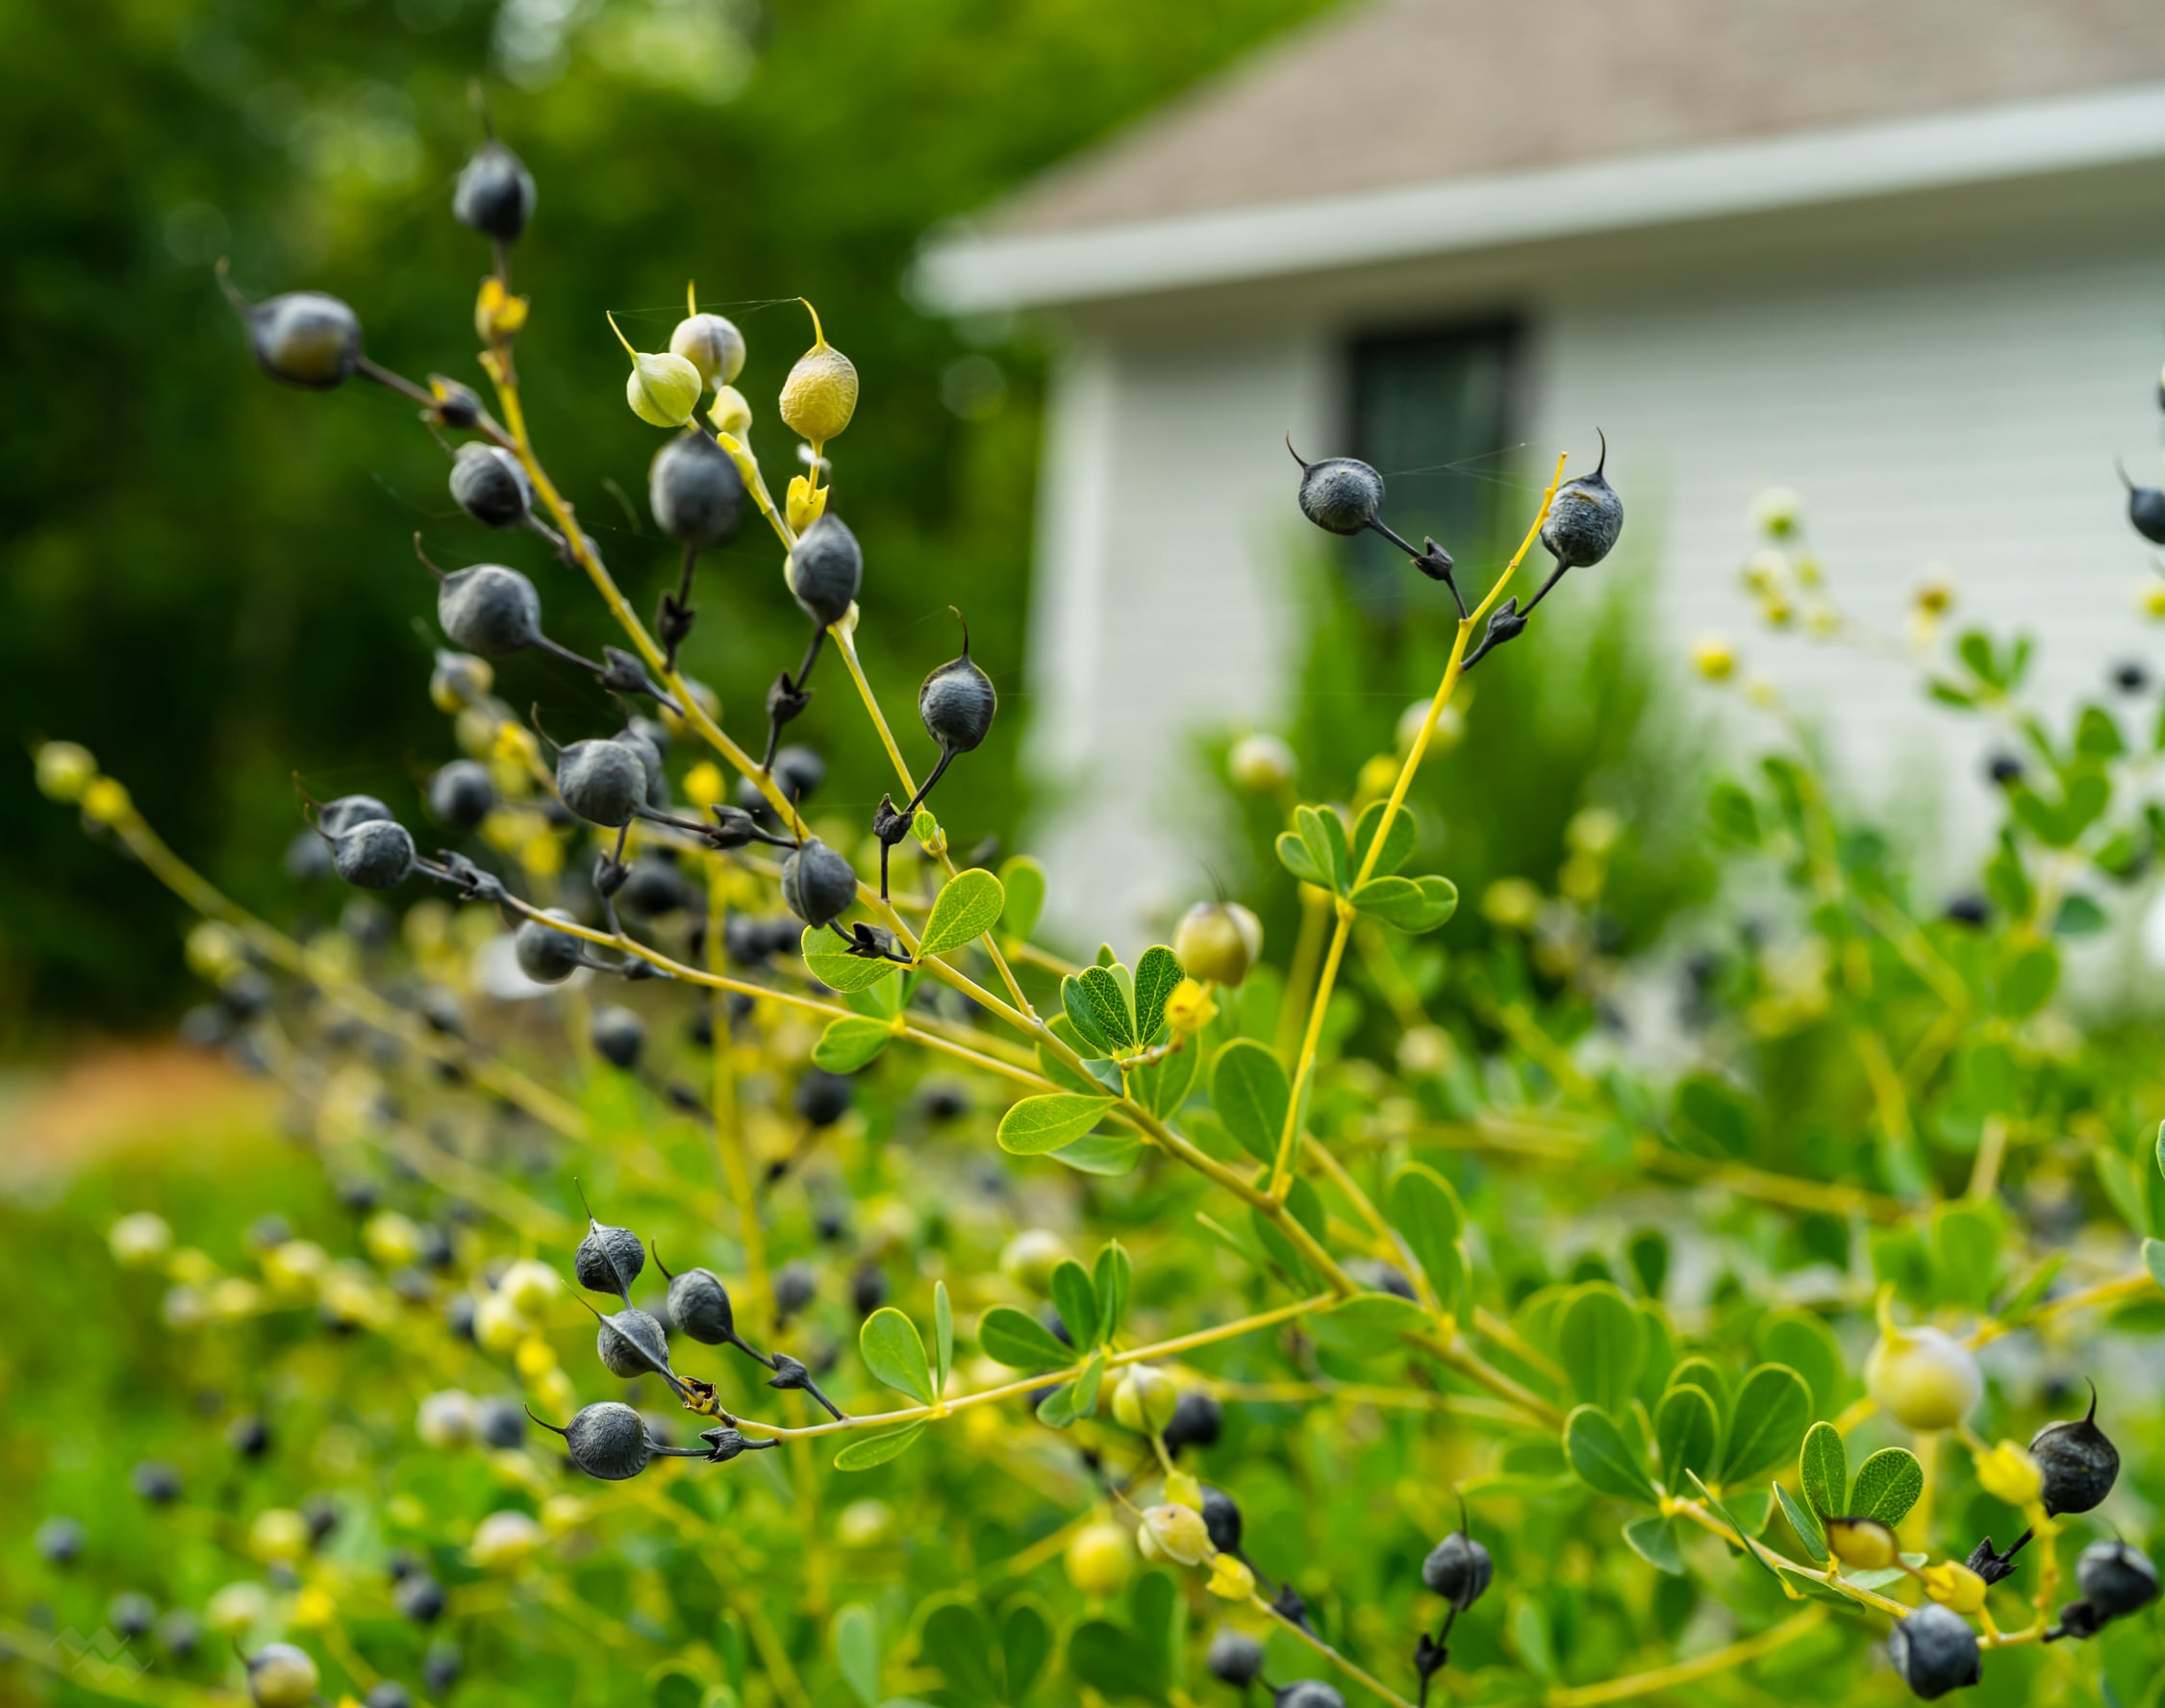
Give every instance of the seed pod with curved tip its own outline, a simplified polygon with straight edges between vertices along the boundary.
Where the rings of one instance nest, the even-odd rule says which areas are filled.
[[[785,425],[817,447],[839,436],[850,423],[859,395],[859,375],[848,358],[826,342],[816,309],[805,303],[814,322],[815,343],[791,368],[780,395],[779,412]]]
[[[1302,471],[1296,501],[1304,516],[1321,529],[1337,535],[1351,536],[1377,524],[1385,490],[1383,479],[1372,465],[1354,458],[1331,458],[1311,463],[1292,451]]]
[[[643,1269],[645,1251],[638,1237],[626,1228],[599,1223],[589,1211],[589,1231],[581,1240],[574,1256],[574,1274],[580,1286],[592,1292],[610,1294],[627,1299],[629,1291]]]
[[[786,578],[793,597],[814,622],[823,629],[843,619],[860,591],[863,569],[863,552],[851,530],[835,515],[827,512],[802,532],[786,561]]]
[[[630,745],[613,740],[595,739],[575,742],[560,750],[556,769],[557,790],[566,807],[582,818],[613,829],[627,824],[645,800],[648,781],[643,757]]]
[[[333,839],[365,822],[392,820],[393,815],[380,799],[365,794],[350,794],[338,797],[320,808],[316,814],[316,824],[323,836]]]
[[[1239,986],[1261,954],[1262,927],[1254,913],[1236,903],[1214,901],[1195,904],[1180,919],[1172,942],[1173,952],[1183,970],[1191,977],[1227,986]]]
[[[441,767],[431,778],[427,788],[427,801],[431,816],[447,828],[459,831],[476,830],[496,804],[498,794],[487,767],[473,760],[455,760]]]
[[[707,434],[693,428],[666,443],[649,467],[649,504],[657,524],[665,534],[683,544],[703,548],[725,545],[739,531],[745,493],[744,481],[734,460]]]
[[[2136,486],[2122,467],[2119,474],[2127,492],[2127,513],[2130,523],[2139,535],[2152,543],[2165,545],[2165,489]]]
[[[1895,1670],[1920,1698],[1933,1699],[1952,1690],[1976,1684],[1981,1675],[1981,1660],[1976,1632],[1967,1620],[1938,1603],[1926,1603],[1897,1622],[1888,1640],[1888,1652]]]
[[[466,651],[491,657],[510,655],[539,642],[541,636],[541,610],[538,592],[529,578],[508,566],[484,563],[444,575],[438,591],[439,625],[452,641]]]
[[[1463,1528],[1447,1535],[1430,1552],[1422,1564],[1422,1578],[1427,1587],[1455,1608],[1463,1611],[1483,1595],[1493,1578],[1493,1559],[1483,1545],[1471,1538]]]
[[[515,953],[520,970],[535,983],[557,984],[568,978],[584,964],[585,950],[583,941],[532,917],[520,923],[514,937]],[[549,910],[546,917],[573,923],[571,916],[562,910]]]
[[[1266,1660],[1263,1645],[1246,1634],[1222,1627],[1213,1637],[1206,1655],[1206,1667],[1214,1678],[1236,1688],[1244,1688],[1259,1677]]]
[[[512,150],[491,138],[468,159],[456,181],[452,208],[459,222],[495,240],[507,243],[517,240],[534,210],[537,194],[534,179]]]
[[[573,1465],[588,1474],[603,1480],[621,1481],[636,1476],[644,1469],[655,1452],[643,1421],[632,1407],[616,1401],[603,1401],[583,1408],[564,1429],[537,1418],[535,1421],[564,1437]]]
[[[699,371],[688,358],[672,353],[645,353],[635,350],[609,314],[609,323],[633,364],[626,387],[627,404],[641,419],[658,427],[681,427],[691,418],[704,388]]]
[[[2140,1550],[2124,1542],[2111,1540],[2092,1543],[2078,1558],[2075,1574],[2085,1601],[2103,1619],[2116,1618],[2141,1609],[2159,1597],[2160,1578],[2152,1562]]]
[[[333,866],[341,879],[362,889],[386,891],[402,883],[415,867],[415,851],[412,837],[402,825],[390,820],[371,820],[356,825],[331,841]]]
[[[248,1693],[256,1708],[305,1708],[314,1700],[321,1679],[315,1663],[306,1652],[289,1643],[271,1643],[246,1658],[246,1681]]]
[[[230,284],[221,262],[218,276],[219,285],[247,328],[253,354],[264,371],[282,382],[304,389],[323,390],[337,388],[363,364],[362,329],[355,312],[344,301],[321,292],[307,290],[284,293],[252,305]]]
[[[853,1100],[853,1081],[851,1076],[815,1068],[807,1069],[799,1080],[793,1095],[793,1108],[811,1127],[821,1128],[832,1125],[846,1114]]]
[[[857,878],[849,862],[818,838],[809,838],[785,859],[781,875],[781,891],[785,903],[798,918],[817,929],[840,917],[856,899]]]
[[[705,1345],[737,1344],[732,1302],[723,1281],[702,1266],[669,1276],[667,1309],[671,1321],[679,1331]]]
[[[450,474],[450,491],[462,510],[476,520],[493,529],[522,525],[528,518],[533,493],[528,476],[516,458],[500,446],[471,441],[459,446]]]
[[[968,627],[965,622],[962,655],[932,671],[921,684],[917,704],[925,729],[945,754],[969,752],[980,744],[992,726],[997,707],[997,693],[990,678],[969,657]]]
[[[1605,479],[1605,436],[1600,460],[1594,473],[1570,481],[1557,490],[1541,531],[1541,540],[1561,567],[1587,566],[1600,562],[1615,545],[1624,520],[1621,498]]]
[[[667,1374],[670,1369],[666,1336],[659,1322],[649,1314],[633,1306],[601,1318],[597,1335],[596,1355],[611,1373],[627,1380],[650,1373]]]
[[[669,342],[670,351],[689,360],[699,372],[705,386],[714,389],[729,385],[743,369],[746,353],[745,341],[738,328],[724,316],[697,311],[694,287],[687,285],[687,316],[673,329]]]
[[[635,1012],[619,1005],[610,1005],[595,1011],[591,1022],[590,1037],[596,1053],[615,1068],[629,1071],[637,1067],[646,1040],[646,1022]]]
[[[1276,1691],[1274,1695],[1272,1708],[1346,1708],[1345,1697],[1335,1687],[1320,1680],[1297,1680]]]
[[[2109,1494],[2116,1482],[2120,1460],[2116,1447],[2096,1423],[2097,1394],[2093,1384],[2090,1408],[2083,1418],[2045,1425],[2032,1439],[2028,1451],[2044,1481],[2041,1497],[2049,1516],[2087,1513],[2097,1507]]]

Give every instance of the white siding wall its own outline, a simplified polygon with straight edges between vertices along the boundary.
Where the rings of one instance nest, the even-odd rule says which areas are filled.
[[[2036,691],[2055,702],[2091,688],[2110,660],[2161,651],[2132,605],[2150,557],[2125,524],[2112,457],[2155,477],[2159,422],[2153,386],[2165,332],[2165,188],[2102,178],[2012,193],[1895,204],[1435,264],[1079,315],[1049,434],[1031,670],[1036,754],[1068,788],[1039,829],[1054,874],[1055,920],[1139,937],[1150,912],[1204,887],[1191,838],[1151,830],[1153,819],[1195,822],[1188,745],[1165,732],[1271,718],[1299,652],[1287,593],[1293,483],[1282,434],[1325,450],[1342,436],[1339,362],[1347,334],[1363,327],[1512,306],[1527,315],[1535,358],[1528,412],[1535,447],[1591,458],[1598,424],[1612,443],[1610,470],[1631,505],[1625,557],[1656,569],[1661,631],[1678,657],[1701,629],[1729,631],[1800,705],[1825,718],[1838,763],[1867,796],[1928,811],[1933,782],[1976,757],[1901,667],[1757,629],[1737,579],[1752,494],[1779,483],[1806,495],[1809,536],[1847,609],[1901,635],[1911,584],[1934,561],[1957,571],[1962,617],[2033,629],[2042,646]]]

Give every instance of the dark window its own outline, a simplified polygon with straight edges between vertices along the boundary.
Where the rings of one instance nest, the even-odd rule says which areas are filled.
[[[1507,320],[1495,319],[1361,338],[1350,348],[1352,451],[1383,473],[1387,485],[1386,520],[1417,548],[1430,535],[1464,562],[1488,549],[1501,483],[1515,472],[1506,446],[1515,400],[1517,327]],[[1381,610],[1397,606],[1409,590],[1405,557],[1381,537],[1368,532],[1354,540],[1347,560],[1355,597],[1365,607]]]

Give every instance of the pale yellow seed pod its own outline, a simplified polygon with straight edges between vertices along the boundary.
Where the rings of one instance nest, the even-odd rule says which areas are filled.
[[[667,428],[680,427],[692,417],[704,388],[698,368],[687,358],[673,353],[647,353],[635,350],[610,314],[609,322],[634,365],[626,383],[627,403],[636,415],[652,425]]]
[[[1268,792],[1290,785],[1297,771],[1297,760],[1293,750],[1281,738],[1266,733],[1255,733],[1241,739],[1230,751],[1228,769],[1235,786],[1253,792]]]
[[[120,1218],[109,1231],[109,1246],[115,1262],[124,1268],[140,1268],[154,1267],[170,1251],[173,1243],[172,1230],[163,1218],[151,1212],[138,1212]]]
[[[1867,1570],[1886,1570],[1897,1565],[1900,1559],[1900,1545],[1893,1529],[1872,1518],[1827,1518],[1825,1527],[1829,1550],[1845,1565]]]
[[[1068,1246],[1055,1232],[1043,1228],[1030,1228],[1018,1233],[1001,1251],[999,1262],[1001,1272],[1018,1285],[1040,1294],[1046,1293],[1053,1270],[1070,1256]]]
[[[37,788],[49,799],[67,804],[79,803],[88,787],[98,774],[96,761],[87,748],[70,741],[47,741],[38,748],[35,763]]]
[[[1880,1337],[1868,1357],[1864,1375],[1869,1395],[1893,1421],[1915,1432],[1950,1428],[1962,1420],[1982,1398],[1983,1379],[1974,1352],[1962,1343],[1936,1327],[1901,1328],[1893,1321],[1890,1298],[1883,1294],[1879,1308]]]
[[[1146,1557],[1163,1557],[1184,1566],[1196,1566],[1213,1551],[1207,1525],[1199,1513],[1185,1506],[1163,1504],[1145,1509],[1138,1534],[1139,1546]]]
[[[108,776],[93,778],[86,787],[80,803],[86,816],[95,822],[107,825],[117,825],[128,817],[132,810],[131,796],[125,787],[115,779]]]
[[[502,1275],[497,1292],[516,1312],[525,1317],[535,1316],[563,1292],[563,1282],[555,1268],[532,1259],[521,1259],[510,1265]]]
[[[306,1556],[312,1538],[307,1520],[294,1509],[271,1508],[259,1513],[250,1527],[249,1544],[251,1554],[265,1564],[291,1564]]]
[[[674,328],[669,342],[669,351],[692,362],[708,389],[725,385],[734,380],[744,364],[746,344],[740,330],[724,316],[697,311],[692,286],[687,285],[687,317]]]
[[[1172,949],[1184,971],[1193,977],[1230,987],[1240,985],[1262,953],[1262,923],[1252,912],[1236,903],[1214,901],[1196,904],[1184,914],[1175,930]]]
[[[1923,1575],[1926,1592],[1932,1599],[1959,1614],[1974,1615],[1983,1607],[1987,1587],[1980,1575],[1960,1562],[1948,1561],[1925,1569]]]
[[[491,1513],[478,1525],[468,1547],[468,1557],[476,1568],[485,1571],[510,1573],[522,1565],[541,1547],[545,1536],[541,1526],[529,1515],[513,1509]]]
[[[859,377],[848,358],[826,342],[816,310],[805,303],[814,319],[815,343],[793,366],[780,394],[779,413],[787,427],[816,446],[835,439],[849,425],[859,397]]]
[[[396,1268],[416,1262],[420,1253],[422,1238],[419,1228],[411,1218],[396,1211],[384,1211],[372,1216],[363,1228],[363,1245],[373,1262],[389,1268]]]
[[[1694,643],[1691,656],[1694,668],[1702,679],[1711,682],[1725,682],[1735,674],[1737,657],[1734,647],[1724,637],[1710,634],[1702,636]]]
[[[1120,1426],[1140,1434],[1155,1434],[1171,1422],[1178,1402],[1178,1390],[1172,1379],[1151,1366],[1139,1364],[1128,1369],[1114,1393],[1112,1403],[1113,1416]]]
[[[1070,1582],[1085,1595],[1102,1597],[1119,1593],[1132,1574],[1135,1553],[1124,1529],[1109,1521],[1087,1525],[1071,1539],[1065,1552],[1065,1564]]]

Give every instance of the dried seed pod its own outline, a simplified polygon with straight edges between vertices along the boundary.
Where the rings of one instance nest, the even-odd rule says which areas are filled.
[[[784,422],[793,432],[817,447],[839,436],[850,423],[859,395],[859,375],[848,358],[826,342],[816,309],[805,303],[814,322],[815,343],[791,368],[780,395],[779,412]]]
[[[446,1593],[441,1583],[425,1571],[415,1571],[403,1576],[393,1589],[392,1599],[401,1616],[418,1624],[432,1624],[442,1616],[447,1600]]]
[[[860,591],[863,569],[863,552],[851,530],[832,512],[822,515],[801,533],[786,563],[786,579],[794,599],[814,622],[823,629],[843,619]]]
[[[2084,1418],[2048,1424],[2033,1437],[2028,1451],[2043,1479],[2042,1499],[2049,1516],[2086,1513],[2096,1508],[2109,1494],[2116,1481],[2120,1461],[2116,1446],[2095,1423],[2098,1400],[2094,1384],[2090,1407]]]
[[[529,918],[520,924],[514,936],[515,954],[520,970],[535,983],[557,984],[570,977],[583,964],[586,950],[583,941],[540,920]],[[567,912],[550,909],[544,917],[576,923]]]
[[[794,915],[815,929],[836,920],[856,900],[857,877],[849,862],[818,838],[810,838],[791,853],[784,862],[781,877],[782,898]]]
[[[565,1437],[569,1457],[579,1469],[601,1480],[621,1481],[637,1475],[645,1469],[655,1452],[642,1419],[628,1405],[607,1400],[584,1407],[563,1430],[537,1418],[536,1421]]]
[[[968,629],[965,623],[962,655],[932,671],[921,684],[917,706],[926,731],[943,749],[943,757],[973,750],[990,731],[997,709],[997,693],[990,678],[969,657]]]
[[[1315,525],[1335,535],[1351,536],[1372,526],[1379,518],[1385,489],[1382,477],[1371,465],[1353,458],[1332,458],[1311,463],[1293,453],[1303,468],[1296,500],[1303,515]]]
[[[1241,1551],[1244,1528],[1243,1516],[1237,1503],[1227,1492],[1214,1486],[1205,1485],[1202,1490],[1201,1517],[1213,1546],[1221,1551],[1238,1555]]]
[[[467,654],[439,649],[435,656],[429,691],[432,703],[444,714],[455,714],[486,698],[493,687],[493,668],[487,660]]]
[[[1335,1687],[1319,1680],[1298,1680],[1274,1692],[1273,1708],[1346,1708],[1345,1697]]]
[[[1624,516],[1621,498],[1605,479],[1605,436],[1600,460],[1594,474],[1570,481],[1557,490],[1541,531],[1541,540],[1560,568],[1592,565],[1606,557],[1619,539]]]
[[[410,1692],[403,1686],[391,1680],[379,1680],[363,1698],[363,1708],[413,1708],[413,1699]]]
[[[448,480],[453,499],[470,517],[493,529],[522,525],[529,516],[533,491],[526,471],[516,457],[498,445],[470,441],[458,448]]]
[[[1425,1585],[1461,1612],[1480,1598],[1490,1585],[1493,1574],[1493,1559],[1483,1545],[1470,1537],[1463,1527],[1446,1536],[1424,1559],[1422,1570]]]
[[[521,573],[505,565],[485,564],[455,571],[441,579],[438,595],[439,626],[453,642],[466,651],[490,657],[506,656],[540,642],[541,611],[536,587]]]
[[[487,767],[473,760],[455,760],[441,767],[431,778],[427,788],[427,800],[430,813],[444,827],[465,833],[477,829],[497,802],[497,791]]]
[[[734,460],[706,433],[693,428],[667,442],[652,461],[649,478],[649,504],[656,522],[664,533],[680,543],[703,549],[727,544],[739,532],[745,494],[744,481]]]
[[[626,1228],[599,1223],[589,1211],[589,1231],[581,1240],[574,1256],[574,1274],[580,1286],[588,1291],[613,1294],[624,1299],[643,1269],[646,1255],[639,1238]]]
[[[459,222],[499,242],[514,242],[520,237],[534,210],[537,196],[535,181],[515,153],[491,138],[467,160],[455,185],[452,209]]]
[[[390,821],[394,816],[381,799],[364,794],[351,794],[339,797],[321,807],[316,814],[317,826],[324,836],[334,839],[363,823],[373,821]]]
[[[848,1111],[853,1100],[853,1082],[850,1076],[809,1068],[799,1080],[793,1096],[793,1106],[796,1114],[813,1128],[824,1128],[840,1120]]]
[[[645,800],[648,785],[645,763],[638,749],[615,740],[595,739],[576,742],[560,750],[556,769],[557,790],[566,807],[587,821],[615,829],[628,823]]]
[[[487,1445],[502,1449],[516,1448],[524,1444],[527,1431],[527,1416],[520,1404],[498,1395],[478,1400],[473,1414],[476,1437]]]
[[[2136,1611],[2159,1598],[2160,1579],[2153,1563],[2140,1550],[2124,1542],[2113,1540],[2092,1543],[2078,1558],[2075,1574],[2084,1599],[2102,1618],[2109,1620]]]
[[[637,1067],[646,1040],[646,1024],[637,1013],[619,1005],[612,1005],[596,1010],[590,1024],[590,1039],[596,1053],[613,1066],[628,1071]]]
[[[617,898],[620,905],[634,913],[653,919],[675,914],[691,904],[692,889],[678,866],[667,860],[644,857],[632,862]]]
[[[414,868],[415,854],[413,839],[403,826],[389,819],[365,821],[332,839],[332,862],[340,879],[366,890],[387,890],[401,884]]]
[[[323,390],[335,389],[359,368],[363,361],[362,329],[355,312],[342,300],[312,289],[287,293],[251,305],[231,287],[220,267],[219,282],[246,325],[253,353],[264,371],[281,382],[304,389]]]
[[[1976,1632],[1967,1620],[1938,1603],[1926,1603],[1898,1621],[1888,1639],[1888,1652],[1895,1670],[1920,1698],[1933,1699],[1955,1689],[1976,1684],[1981,1676],[1981,1659]]]
[[[670,1320],[679,1331],[700,1344],[713,1345],[736,1343],[732,1300],[720,1277],[702,1267],[687,1270],[669,1277],[667,1308]]]
[[[1190,1446],[1203,1447],[1214,1444],[1219,1439],[1222,1425],[1222,1407],[1214,1396],[1196,1387],[1181,1391],[1171,1417],[1160,1433],[1169,1453]]]
[[[2130,523],[2138,534],[2152,544],[2165,544],[2165,489],[2136,486],[2127,476],[2123,466],[2119,472],[2127,492],[2127,513]]]
[[[38,1527],[33,1543],[38,1555],[49,1564],[60,1567],[71,1566],[80,1557],[86,1541],[86,1532],[80,1521],[70,1517],[62,1516],[49,1519]]]
[[[666,1335],[658,1321],[650,1314],[631,1306],[600,1319],[596,1346],[597,1356],[611,1373],[627,1380],[650,1373],[668,1373],[669,1365]]]
[[[1213,1637],[1206,1655],[1206,1667],[1214,1678],[1236,1688],[1244,1688],[1260,1677],[1265,1659],[1264,1645],[1253,1638],[1229,1628],[1221,1628]]]

